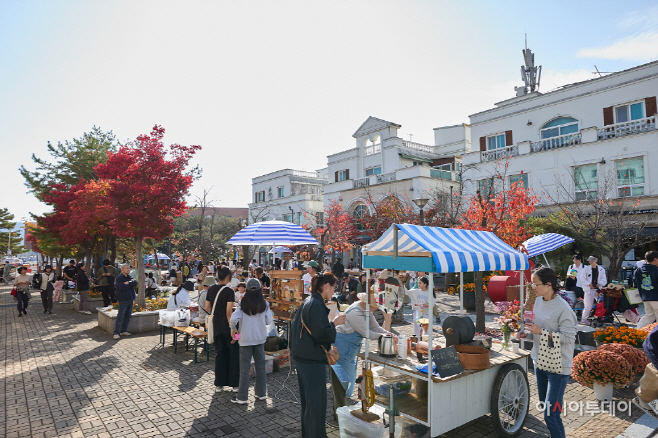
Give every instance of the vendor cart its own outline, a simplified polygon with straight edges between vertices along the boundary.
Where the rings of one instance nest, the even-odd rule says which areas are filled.
[[[419,363],[415,358],[385,358],[370,350],[367,333],[365,354],[361,355],[367,366],[380,366],[394,375],[411,379],[415,388],[413,392],[395,397],[395,405],[403,417],[428,426],[432,437],[437,436],[487,414],[491,414],[495,430],[502,437],[516,437],[522,430],[529,408],[530,397],[527,376],[527,358],[529,353],[523,350],[516,353],[502,349],[498,343],[490,349],[489,369],[469,370],[443,378],[416,370]],[[370,269],[408,270],[435,273],[505,270],[524,270],[528,268],[527,256],[511,248],[491,232],[437,228],[395,223],[376,241],[366,247],[363,252],[363,265],[369,278]],[[445,339],[433,333],[433,312],[429,312],[429,326],[428,351],[432,351],[437,342],[445,347]],[[388,404],[388,397],[378,396],[378,403]],[[429,290],[433,290],[433,275],[429,275]],[[433,294],[429,294],[430,308],[434,306]],[[521,289],[523,292],[523,278],[521,274]],[[427,365],[431,371],[431,358]],[[385,373],[378,378],[387,378]]]

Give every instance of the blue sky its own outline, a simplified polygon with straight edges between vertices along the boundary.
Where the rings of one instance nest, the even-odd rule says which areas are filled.
[[[593,77],[594,66],[609,73],[658,59],[658,6],[652,1],[517,2],[513,1],[215,1],[7,1],[0,2],[0,147],[6,162],[3,173],[5,190],[0,191],[0,206],[7,206],[19,219],[31,213],[43,213],[47,208],[27,194],[18,170],[20,163],[31,168],[31,153],[46,156],[46,144],[79,137],[95,125],[114,132],[122,142],[148,132],[156,122],[167,128],[166,143],[199,144],[204,148],[194,161],[205,169],[202,179],[195,183],[190,200],[209,188],[217,206],[244,207],[251,199],[251,178],[284,168],[315,170],[326,166],[326,155],[354,147],[353,132],[371,115],[403,125],[399,136],[432,145],[434,128],[468,121],[468,115],[493,107],[494,103],[514,96],[513,86],[519,85],[524,32],[543,69],[541,91]]]

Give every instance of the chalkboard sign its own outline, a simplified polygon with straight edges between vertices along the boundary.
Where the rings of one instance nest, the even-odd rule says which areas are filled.
[[[463,373],[464,369],[460,361],[454,346],[436,350],[432,350],[431,355],[438,373],[441,378],[449,377],[458,374]]]

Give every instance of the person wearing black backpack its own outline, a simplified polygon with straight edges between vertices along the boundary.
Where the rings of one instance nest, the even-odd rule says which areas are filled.
[[[116,302],[115,297],[115,291],[114,280],[119,274],[117,269],[111,264],[110,260],[106,259],[103,262],[103,266],[96,271],[96,276],[99,280],[99,284],[97,289],[99,289],[103,297],[104,307],[107,307]]]
[[[582,262],[582,257],[579,253],[573,256],[573,264],[569,266],[565,283],[565,290],[571,291],[575,293],[577,298],[584,298],[584,293],[581,282],[580,278],[580,274],[585,268]]]

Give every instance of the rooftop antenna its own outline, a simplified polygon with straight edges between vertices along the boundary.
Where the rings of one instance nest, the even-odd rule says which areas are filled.
[[[413,134],[408,134],[410,138],[410,142],[412,142],[412,140]]]
[[[522,51],[524,60],[524,64],[521,68],[521,75],[525,85],[522,87],[514,87],[518,97],[521,96],[538,91],[540,82],[541,70],[542,66],[535,66],[534,59],[534,55],[527,45],[527,32],[525,35],[525,49]]]

